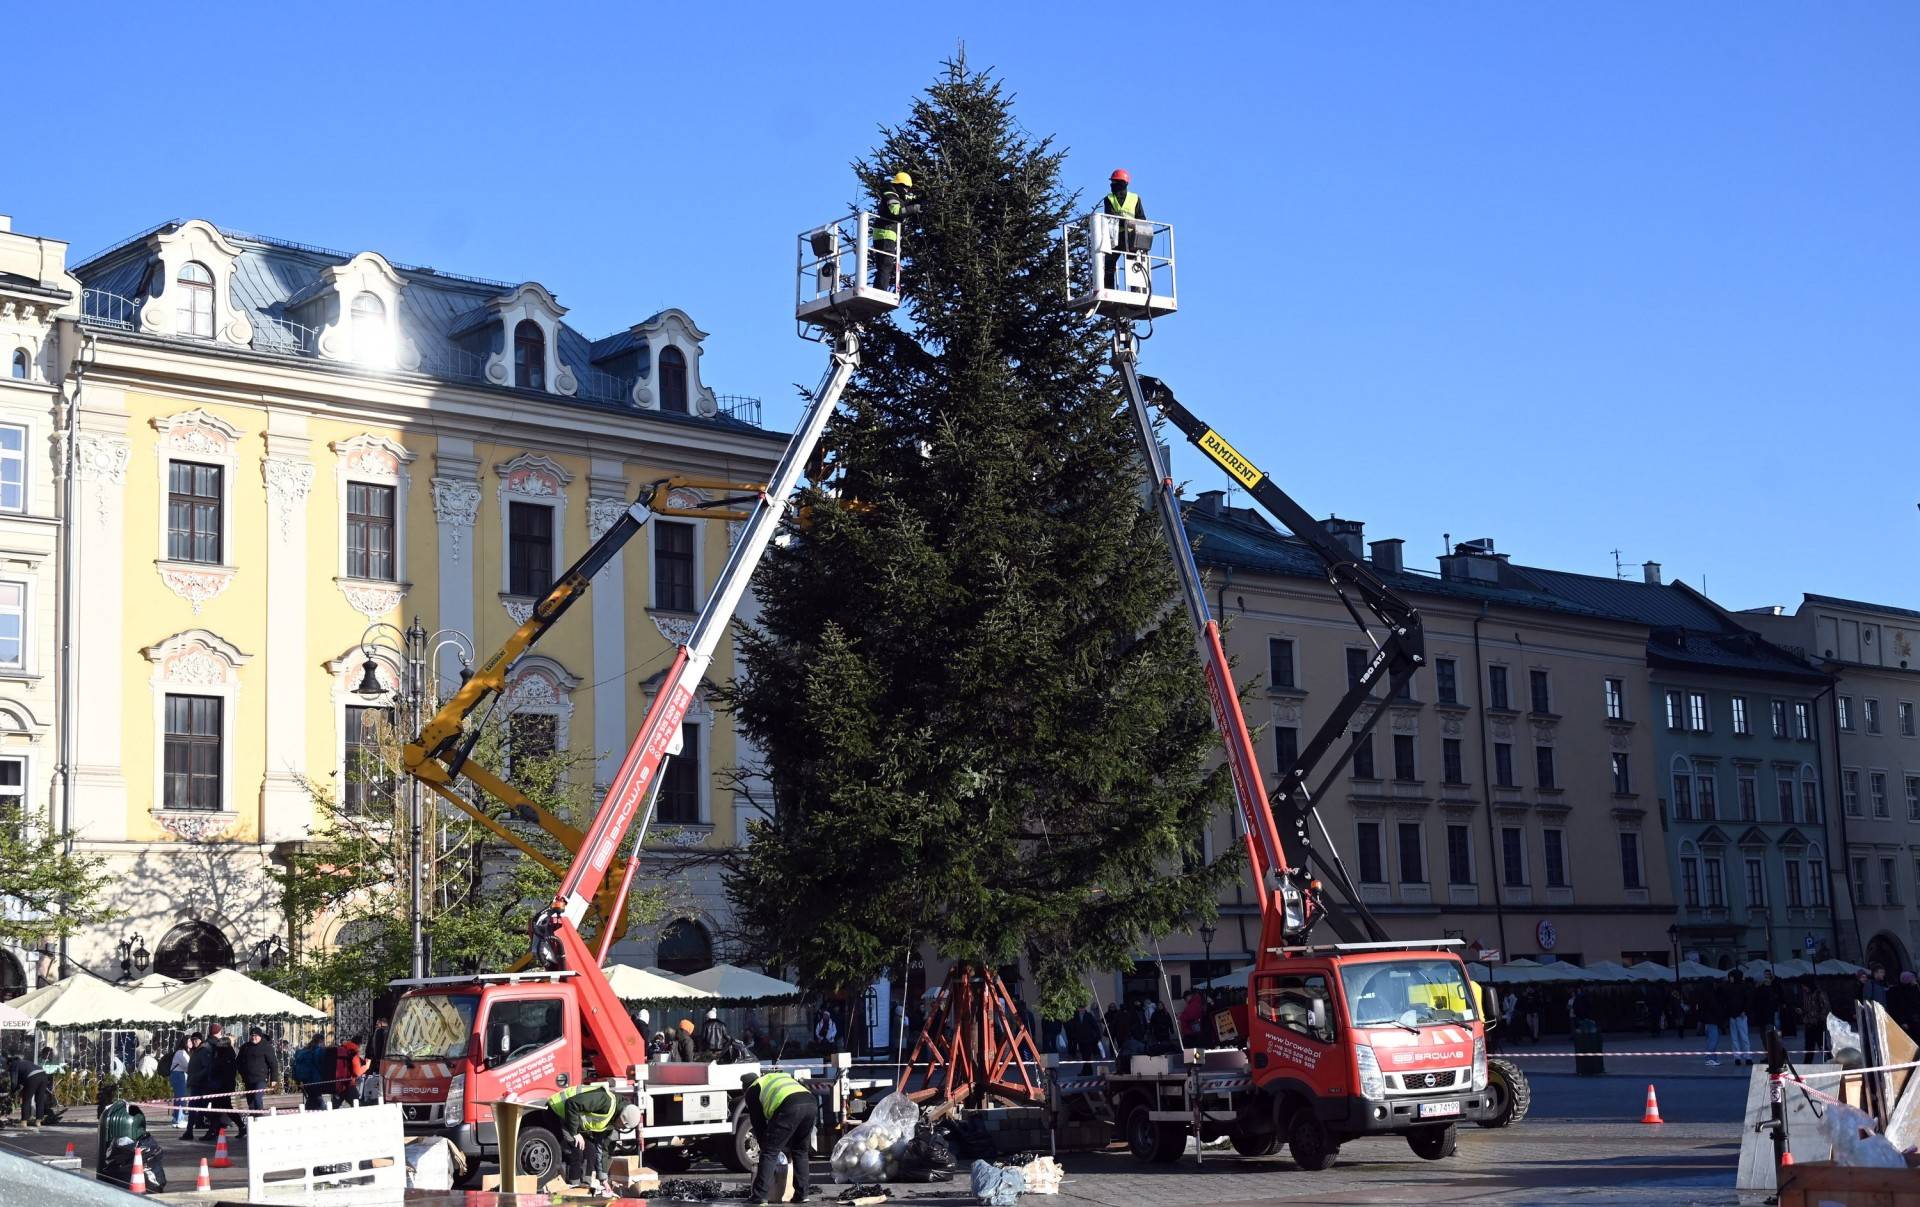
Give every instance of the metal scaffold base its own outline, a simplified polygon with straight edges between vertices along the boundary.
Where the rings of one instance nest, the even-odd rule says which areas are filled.
[[[917,1103],[982,1105],[986,1099],[999,1099],[1009,1103],[1044,1103],[1043,1060],[1000,976],[992,969],[957,963],[951,970],[928,1015],[927,1022],[901,1075],[900,1089]]]

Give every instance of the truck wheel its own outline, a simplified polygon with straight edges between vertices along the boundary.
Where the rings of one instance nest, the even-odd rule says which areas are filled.
[[[1150,1163],[1163,1164],[1175,1162],[1184,1153],[1187,1129],[1179,1124],[1165,1123],[1152,1120],[1150,1106],[1143,1102],[1134,1104],[1126,1116],[1125,1135],[1129,1149],[1137,1159]]]
[[[543,1191],[550,1181],[564,1180],[564,1151],[560,1139],[552,1130],[540,1125],[522,1125],[517,1142],[517,1161],[520,1172],[533,1178],[535,1192]]]
[[[1275,1153],[1280,1145],[1280,1137],[1272,1132],[1253,1134],[1236,1131],[1229,1134],[1230,1143],[1237,1154],[1247,1157],[1267,1157]]]
[[[1307,1171],[1322,1171],[1333,1165],[1340,1150],[1328,1130],[1309,1107],[1303,1106],[1293,1114],[1288,1130],[1288,1145],[1290,1154],[1296,1165]]]
[[[1493,1101],[1493,1108],[1487,1117],[1476,1121],[1479,1126],[1489,1128],[1505,1127],[1525,1119],[1530,1107],[1530,1085],[1523,1070],[1509,1060],[1498,1057],[1490,1057],[1488,1063],[1488,1092]]]
[[[1436,1161],[1453,1156],[1456,1152],[1458,1131],[1457,1124],[1447,1124],[1442,1126],[1416,1129],[1408,1133],[1407,1137],[1411,1150],[1423,1160]]]
[[[729,1169],[737,1173],[753,1173],[757,1167],[759,1156],[759,1144],[752,1132],[750,1119],[744,1112],[735,1122],[731,1143],[727,1144],[722,1160]]]
[[[643,1163],[659,1173],[673,1175],[685,1173],[693,1165],[693,1153],[683,1146],[647,1146],[642,1153]]]

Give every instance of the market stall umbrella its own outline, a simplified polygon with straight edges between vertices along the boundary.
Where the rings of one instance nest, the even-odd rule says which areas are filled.
[[[5,1003],[0,1003],[0,1031],[32,1030],[36,1023],[32,1017]]]
[[[243,1019],[320,1021],[328,1018],[326,1014],[285,993],[255,981],[234,969],[220,969],[198,980],[167,993],[156,1004],[174,1009],[185,1019],[218,1021]]]
[[[1633,980],[1644,982],[1671,982],[1676,980],[1674,970],[1658,963],[1645,960],[1626,966],[1626,971]]]
[[[1738,966],[1738,970],[1745,976],[1747,980],[1757,982],[1763,979],[1766,973],[1773,971],[1773,965],[1766,960],[1752,959]]]
[[[617,997],[624,1002],[668,1002],[686,1000],[717,999],[719,995],[696,988],[665,974],[628,965],[614,964],[605,967],[604,972]]]
[[[1773,968],[1776,977],[1783,979],[1815,975],[1815,967],[1807,961],[1798,958],[1774,963]]]
[[[1679,972],[1681,979],[1725,979],[1728,973],[1692,960],[1683,960],[1679,966]]]
[[[1605,960],[1598,960],[1578,968],[1582,980],[1609,983],[1620,983],[1633,981],[1637,979],[1627,967],[1616,962]]]
[[[801,995],[800,987],[738,966],[721,963],[704,970],[678,978],[685,984],[727,1001],[739,1003],[796,999]]]
[[[176,988],[180,987],[184,982],[161,973],[154,972],[127,983],[122,987],[131,993],[149,1000],[157,1000]]]
[[[40,1028],[48,1030],[79,1030],[130,1029],[161,1024],[178,1024],[184,1017],[171,1006],[132,994],[89,973],[79,972],[13,1000],[11,1006],[34,1019]]]
[[[1862,966],[1837,959],[1828,959],[1819,962],[1815,967],[1816,974],[1825,976],[1830,975],[1852,975],[1865,970]]]

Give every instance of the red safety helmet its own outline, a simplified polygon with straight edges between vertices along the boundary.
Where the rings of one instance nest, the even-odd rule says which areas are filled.
[[[1123,169],[1115,169],[1110,176],[1110,181],[1118,181],[1130,184],[1131,180],[1130,174],[1127,170]]]

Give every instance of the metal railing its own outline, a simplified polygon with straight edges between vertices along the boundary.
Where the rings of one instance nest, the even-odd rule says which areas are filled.
[[[762,425],[762,400],[757,397],[728,394],[716,394],[716,402],[719,414],[735,420],[758,427]]]
[[[455,345],[443,345],[422,350],[422,358],[418,371],[425,375],[455,381],[486,383],[486,357]]]
[[[255,351],[268,352],[284,355],[318,355],[319,329],[289,320],[256,313],[252,317],[254,330],[251,345]]]
[[[140,302],[134,299],[99,289],[82,289],[82,322],[131,330],[136,328]]]
[[[634,380],[606,373],[590,367],[581,367],[574,370],[577,385],[575,397],[582,400],[613,405],[631,405]]]

